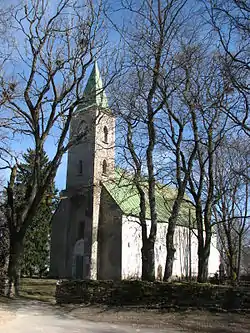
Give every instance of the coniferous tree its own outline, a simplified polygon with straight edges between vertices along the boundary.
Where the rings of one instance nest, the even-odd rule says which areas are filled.
[[[28,228],[24,240],[23,254],[21,264],[21,270],[23,275],[28,275],[31,277],[35,274],[42,276],[45,272],[49,263],[49,246],[51,226],[50,221],[57,204],[55,196],[56,197],[57,192],[54,181],[46,192],[42,201],[38,207],[35,215],[31,224]],[[24,162],[21,166],[16,178],[17,180],[15,187],[16,196],[18,196],[18,206],[25,204],[25,194],[27,185],[32,174],[32,169],[34,166],[34,150],[28,149],[27,153],[24,154]],[[41,161],[41,172],[43,173],[49,161],[45,152],[43,151]]]

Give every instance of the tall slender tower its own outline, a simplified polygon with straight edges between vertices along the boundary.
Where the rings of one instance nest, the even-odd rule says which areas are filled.
[[[97,272],[97,255],[98,251],[97,236],[98,232],[101,184],[102,179],[112,176],[114,169],[115,122],[115,118],[109,108],[106,94],[103,88],[103,85],[97,63],[95,63],[84,92],[84,97],[82,102],[78,107],[70,128],[70,137],[72,138],[77,135],[80,131],[85,133],[84,137],[80,143],[71,147],[68,153],[67,176],[66,189],[63,193],[61,202],[55,215],[52,222],[51,261],[50,274],[53,276],[66,277],[87,278],[95,279]]]

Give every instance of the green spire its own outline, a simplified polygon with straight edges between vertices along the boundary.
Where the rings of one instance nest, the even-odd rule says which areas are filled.
[[[106,94],[103,88],[103,84],[98,66],[96,61],[95,60],[93,68],[84,91],[83,105],[83,109],[89,108],[90,107],[95,106],[107,109],[108,107],[108,102]]]

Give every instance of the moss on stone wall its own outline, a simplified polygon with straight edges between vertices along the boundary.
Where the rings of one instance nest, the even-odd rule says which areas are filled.
[[[245,288],[235,288],[227,286],[217,286],[208,284],[188,283],[172,283],[154,282],[154,283],[135,280],[113,281],[95,281],[87,280],[85,281],[61,281],[57,284],[56,293],[56,300],[58,304],[67,303],[100,304],[111,306],[141,306],[157,308],[166,308],[171,307],[190,308],[188,307],[211,309],[224,309],[228,310],[237,309],[250,309],[250,290]]]

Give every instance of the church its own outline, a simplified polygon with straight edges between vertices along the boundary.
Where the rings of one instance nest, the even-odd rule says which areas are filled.
[[[68,152],[66,189],[61,192],[61,199],[52,221],[50,265],[50,276],[60,278],[91,279],[110,279],[114,280],[140,278],[141,274],[141,229],[139,223],[139,195],[127,172],[115,167],[115,117],[109,107],[97,63],[95,63],[84,91],[85,96],[84,103],[79,105],[70,126],[70,137],[75,136],[79,130],[86,132],[86,137],[77,145],[71,147]],[[183,205],[175,232],[175,242],[176,250],[173,271],[173,276],[179,276],[197,275],[198,263],[197,248],[198,244],[196,230],[190,226],[189,209]],[[155,254],[156,278],[161,278],[164,271],[166,256],[166,241],[167,223],[175,194],[175,189],[158,186],[156,192],[156,202],[158,221]],[[217,247],[216,234],[212,239],[211,252],[209,262],[209,275],[213,274],[218,270],[220,259]],[[150,224],[149,207],[147,207],[147,222],[149,228]]]

